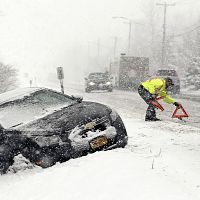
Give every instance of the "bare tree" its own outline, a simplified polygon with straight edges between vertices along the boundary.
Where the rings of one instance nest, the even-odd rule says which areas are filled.
[[[5,65],[4,63],[0,62],[0,93],[2,93],[12,89],[16,88],[17,80],[17,71],[13,66],[9,65]]]

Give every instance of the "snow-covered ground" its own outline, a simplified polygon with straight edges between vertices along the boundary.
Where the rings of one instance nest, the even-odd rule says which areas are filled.
[[[192,90],[184,89],[186,90],[182,89],[182,93],[184,94],[188,94],[196,96],[200,96],[200,90]]]
[[[17,169],[17,173],[13,173],[13,170],[7,174],[0,177],[0,199],[5,200],[40,200],[70,199],[77,200],[83,199],[88,200],[127,200],[131,199],[144,200],[200,200],[200,130],[199,126],[194,124],[199,124],[199,102],[194,102],[182,99],[178,99],[184,106],[191,116],[192,120],[187,123],[169,119],[174,108],[163,104],[166,108],[163,113],[159,113],[159,117],[164,120],[160,122],[143,122],[146,106],[136,93],[119,91],[115,91],[111,93],[98,92],[86,94],[79,90],[74,91],[67,87],[66,93],[79,94],[83,95],[85,100],[90,100],[104,103],[117,110],[124,122],[129,136],[129,141],[127,147],[123,149],[117,149],[104,152],[100,152],[59,164],[47,169],[42,169],[38,167],[32,167],[29,163],[28,168]]]
[[[183,98],[193,100],[200,102],[200,90],[194,90],[182,89],[180,97],[181,96]]]

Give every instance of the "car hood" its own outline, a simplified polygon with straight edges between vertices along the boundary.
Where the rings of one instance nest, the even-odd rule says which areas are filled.
[[[23,134],[34,136],[32,135],[53,135],[61,133],[63,131],[71,130],[76,127],[76,126],[85,124],[92,121],[92,120],[100,118],[107,116],[111,112],[110,108],[109,108],[104,105],[98,103],[92,102],[84,102],[86,101],[79,103],[72,105],[73,106],[63,108],[48,115],[44,117],[29,122],[25,124],[20,125],[14,128],[14,129],[19,131]]]
[[[100,83],[104,83],[109,82],[111,81],[108,79],[89,79],[88,82]]]

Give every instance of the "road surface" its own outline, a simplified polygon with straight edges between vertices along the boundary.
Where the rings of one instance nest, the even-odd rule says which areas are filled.
[[[145,115],[145,113],[147,106],[144,102],[140,97],[137,92],[126,91],[118,90],[114,90],[113,92],[95,91],[94,91],[90,93],[86,93],[85,94],[84,89],[85,88],[72,86],[73,87],[66,87],[66,93],[79,95],[83,96],[84,100],[95,101],[108,105],[115,109],[123,116],[124,114],[130,118],[134,118],[143,120]],[[181,103],[189,115],[189,118],[185,118],[184,121],[183,121],[176,119],[172,119],[171,117],[175,109],[175,106],[171,105],[169,105],[161,101],[160,102],[163,106],[165,109],[163,112],[157,111],[158,118],[162,119],[164,121],[169,121],[184,125],[187,125],[200,128],[200,100],[195,99],[194,101],[192,97],[191,100],[187,95],[187,99],[185,99],[183,95],[179,95],[181,96],[174,96],[174,99]]]

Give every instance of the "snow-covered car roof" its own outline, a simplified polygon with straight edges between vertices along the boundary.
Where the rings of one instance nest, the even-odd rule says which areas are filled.
[[[13,90],[0,94],[0,105],[1,105],[7,102],[13,101],[18,99],[22,99],[26,96],[28,96],[37,91],[39,91],[45,89],[45,88],[36,87],[30,88],[26,87],[28,88],[20,88]]]

